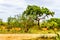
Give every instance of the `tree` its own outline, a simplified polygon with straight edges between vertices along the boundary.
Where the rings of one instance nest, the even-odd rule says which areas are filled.
[[[52,21],[49,23],[51,24],[50,28],[58,28],[58,24],[56,22]]]
[[[12,17],[8,17],[8,27],[7,28],[9,29],[13,27],[16,27],[17,24],[15,23],[17,23],[16,18]]]
[[[43,22],[42,24],[41,22],[41,27],[44,28],[48,28],[52,25],[48,22]],[[46,24],[47,24],[47,25],[46,26]]]
[[[60,26],[60,18],[52,18],[46,21],[48,22],[52,22],[53,21],[57,23],[59,28]]]
[[[3,25],[3,22],[1,18],[0,21],[0,26]]]
[[[23,30],[25,30],[23,31],[27,33],[30,28],[32,28],[32,27],[34,24],[33,20],[27,19],[26,17],[22,16],[20,20],[22,22],[20,22]]]
[[[23,12],[23,16],[27,17],[27,18],[31,17],[31,19],[38,21],[38,27],[39,25],[39,21],[42,19],[46,19],[44,18],[49,16],[49,15],[53,16],[54,14],[54,12],[49,10],[48,8],[41,7],[34,5],[30,6],[32,5],[28,5],[27,9]],[[42,18],[42,16],[43,16],[43,17]]]
[[[12,18],[10,15],[10,18],[9,16],[7,20],[8,24],[9,26],[10,24],[10,22]]]
[[[52,21],[50,22],[43,22],[41,25],[41,27],[46,28],[52,29],[55,28],[59,28],[57,27],[58,25],[56,22]]]
[[[15,26],[13,27],[18,27],[19,26],[19,22],[17,18],[13,17],[9,17],[8,20],[8,25]]]

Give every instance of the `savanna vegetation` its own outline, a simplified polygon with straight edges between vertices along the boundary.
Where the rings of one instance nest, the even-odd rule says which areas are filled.
[[[53,17],[55,13],[56,12],[54,12],[51,10],[45,7],[42,7],[34,5],[28,5],[28,6],[24,12],[23,11],[22,15],[17,15],[14,17],[10,17],[12,16],[8,17],[8,18],[6,22],[2,21],[2,19],[0,19],[0,33],[37,33],[44,34],[47,33],[45,34],[50,33],[56,33],[53,31],[55,31],[59,32],[60,28],[60,18],[52,18],[48,19],[51,15]],[[43,20],[46,19],[47,18],[47,20]],[[41,22],[41,20],[42,20],[42,21]]]

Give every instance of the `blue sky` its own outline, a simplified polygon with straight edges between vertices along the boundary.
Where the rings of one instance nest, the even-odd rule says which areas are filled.
[[[2,21],[6,21],[9,16],[13,16],[12,17],[15,15],[20,14],[25,10],[28,5],[34,5],[46,7],[51,10],[55,12],[55,13],[54,17],[58,17],[59,18],[60,17],[59,12],[60,14],[60,1],[58,0],[0,0],[0,18],[4,20]]]

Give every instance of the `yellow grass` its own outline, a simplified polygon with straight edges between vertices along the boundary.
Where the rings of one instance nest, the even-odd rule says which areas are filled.
[[[0,40],[19,40],[28,39],[26,40],[39,37],[43,35],[42,33],[42,35],[38,34],[0,34]],[[51,35],[47,34],[50,38],[50,36],[55,36],[55,34],[49,34]]]

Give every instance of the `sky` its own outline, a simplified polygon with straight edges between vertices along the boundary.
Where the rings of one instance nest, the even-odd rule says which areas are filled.
[[[26,8],[28,5],[34,5],[46,7],[51,10],[55,12],[54,18],[55,17],[59,18],[60,16],[59,12],[60,14],[60,1],[58,0],[0,0],[0,19],[3,19],[3,21],[7,21],[7,18],[10,16],[14,17],[14,15],[21,14],[22,14],[22,13]]]

